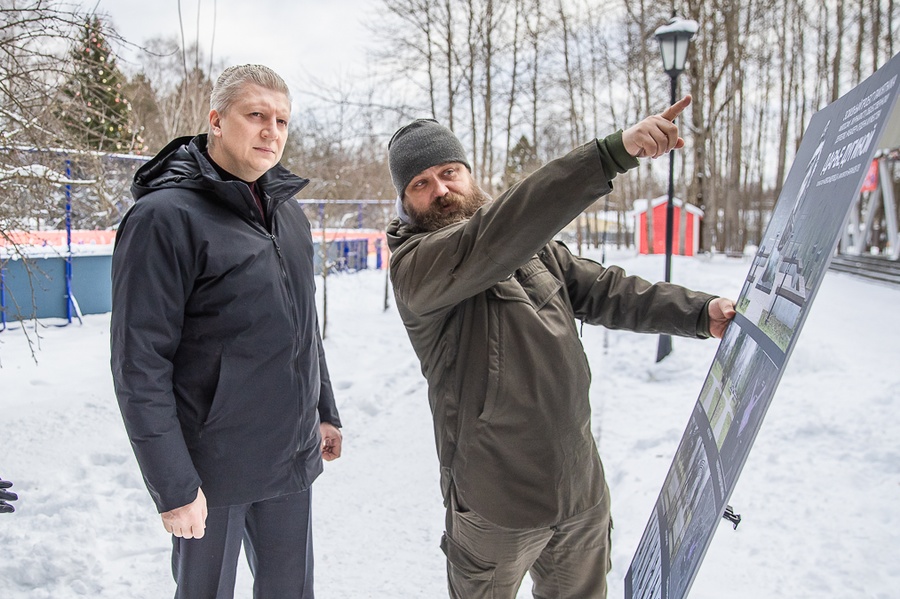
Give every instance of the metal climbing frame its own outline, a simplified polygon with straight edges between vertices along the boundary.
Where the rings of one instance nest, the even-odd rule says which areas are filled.
[[[862,255],[872,253],[873,246],[885,250],[884,257],[895,261],[900,260],[900,230],[898,230],[897,201],[894,191],[894,180],[893,173],[894,167],[900,160],[900,150],[896,149],[889,152],[880,152],[875,161],[876,176],[873,189],[867,191],[865,185],[856,205],[850,211],[847,225],[844,229],[839,251],[844,254]],[[883,232],[884,238],[878,238]]]

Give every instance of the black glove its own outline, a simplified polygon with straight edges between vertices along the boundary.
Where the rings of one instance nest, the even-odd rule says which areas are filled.
[[[15,511],[15,507],[6,502],[10,501],[14,501],[18,499],[17,493],[5,490],[12,486],[11,482],[0,479],[0,513],[11,513]]]

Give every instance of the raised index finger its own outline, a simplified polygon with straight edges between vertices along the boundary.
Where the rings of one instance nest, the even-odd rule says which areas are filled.
[[[683,111],[691,103],[692,99],[690,95],[686,95],[679,101],[669,107],[659,115],[667,120],[674,121]]]

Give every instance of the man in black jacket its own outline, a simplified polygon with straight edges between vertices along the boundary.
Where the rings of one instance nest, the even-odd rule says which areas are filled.
[[[119,226],[113,260],[112,369],[119,406],[142,474],[167,531],[173,535],[173,573],[177,585],[176,598],[232,597],[241,540],[254,576],[254,597],[313,598],[313,566],[310,515],[310,485],[323,469],[322,462],[341,456],[340,426],[317,323],[311,226],[293,196],[308,183],[279,165],[287,135],[292,102],[285,82],[269,68],[245,64],[222,72],[210,96],[209,134],[176,139],[136,173],[132,190],[136,201]]]

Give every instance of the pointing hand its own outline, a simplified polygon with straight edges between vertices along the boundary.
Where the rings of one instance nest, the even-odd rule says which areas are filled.
[[[657,158],[672,150],[684,147],[685,142],[678,134],[678,128],[673,121],[691,104],[691,96],[687,95],[661,113],[646,118],[637,124],[625,130],[622,135],[623,143],[627,152],[631,155],[638,158],[646,157]]]

